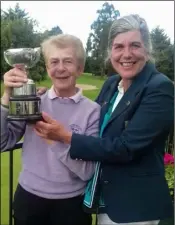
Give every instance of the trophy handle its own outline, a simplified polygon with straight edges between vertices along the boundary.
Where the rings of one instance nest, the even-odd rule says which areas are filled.
[[[5,51],[4,52],[4,58],[6,63],[12,67],[14,67],[14,66],[10,61],[9,63],[8,57],[8,53],[9,55],[8,50],[7,50]]]

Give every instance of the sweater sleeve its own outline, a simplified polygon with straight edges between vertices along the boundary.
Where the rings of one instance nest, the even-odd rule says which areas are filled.
[[[9,110],[1,105],[1,151],[5,151],[6,150],[14,147],[17,142],[21,139],[25,131],[26,122],[8,121],[7,118]]]

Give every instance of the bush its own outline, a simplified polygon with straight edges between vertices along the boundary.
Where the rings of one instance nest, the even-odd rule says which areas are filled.
[[[170,192],[171,195],[174,200],[174,156],[172,154],[166,153],[165,152],[164,158],[165,172],[165,176]]]

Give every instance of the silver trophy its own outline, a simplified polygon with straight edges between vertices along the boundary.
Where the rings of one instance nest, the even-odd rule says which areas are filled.
[[[27,121],[36,121],[42,119],[41,113],[40,110],[40,97],[37,96],[36,90],[36,86],[33,80],[29,79],[28,79],[27,83],[26,83],[21,87],[17,88],[13,88],[11,98],[10,96],[9,111],[8,120]],[[13,67],[18,66],[22,66],[27,72],[27,76],[29,75],[28,73],[28,69],[31,68],[39,61],[40,57],[40,48],[19,48],[15,49],[9,49],[4,52],[4,56],[5,60],[9,65]]]

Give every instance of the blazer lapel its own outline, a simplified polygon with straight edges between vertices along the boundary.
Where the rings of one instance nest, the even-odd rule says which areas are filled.
[[[104,117],[107,112],[109,108],[110,101],[114,94],[118,89],[117,90],[118,86],[119,81],[120,83],[121,78],[118,76],[116,76],[116,78],[115,82],[112,83],[110,87],[110,90],[108,92],[108,96],[104,99],[106,100],[102,103],[101,108],[102,106],[101,111],[101,124],[103,121]]]
[[[108,123],[108,124],[112,122],[117,117],[122,113],[131,105],[135,98],[138,93],[142,90],[144,85],[147,83],[150,78],[152,74],[155,70],[155,68],[153,64],[147,63],[142,71],[140,72],[131,85],[125,93],[124,95],[117,106],[112,114],[110,119]]]

